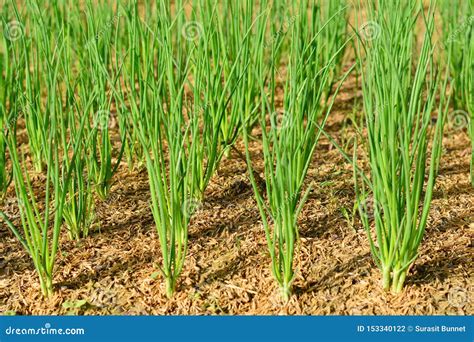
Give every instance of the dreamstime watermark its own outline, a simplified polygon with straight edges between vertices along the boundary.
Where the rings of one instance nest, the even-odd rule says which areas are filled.
[[[190,198],[183,201],[181,208],[184,215],[188,218],[199,213],[201,213],[207,210],[211,210],[216,209],[214,205],[208,202],[201,201],[196,198]],[[219,208],[220,211],[231,210],[235,210],[239,207],[233,203],[229,203]]]
[[[14,125],[17,121],[20,116],[25,112],[25,109],[31,111],[32,111],[33,106],[31,102],[27,99],[26,98],[26,103],[25,107],[19,110],[9,117],[8,117],[6,122],[4,124],[3,131],[6,136],[8,132]],[[0,102],[0,113],[3,115],[7,115],[7,113],[5,108]]]
[[[192,216],[203,209],[204,205],[202,202],[197,199],[193,198],[189,198],[184,201],[181,208],[182,210],[183,215],[188,218]]]
[[[469,115],[466,111],[462,110],[456,110],[448,114],[449,123],[451,128],[457,130],[461,130],[467,127],[469,123]]]
[[[274,42],[281,36],[286,34],[291,26],[295,23],[296,20],[299,16],[299,14],[286,19],[280,29],[273,34],[269,42],[265,43],[264,44],[264,48],[267,48],[273,45]]]
[[[446,41],[446,45],[445,43],[444,48],[448,44],[455,42],[457,42],[459,36],[464,32],[472,25],[474,25],[474,15],[466,18],[457,28],[457,29],[450,33],[447,40]]]
[[[96,307],[102,309],[110,307],[115,307],[117,304],[117,295],[110,289],[96,288],[92,294],[91,295],[90,299],[90,303]]]
[[[366,41],[371,41],[380,37],[381,32],[381,28],[380,26],[377,22],[373,21],[367,21],[360,26],[359,31],[360,36]]]
[[[5,334],[8,336],[17,336],[26,335],[24,336],[33,335],[85,335],[86,333],[85,328],[53,328],[50,323],[45,323],[44,327],[34,328],[16,328],[11,326],[5,329]]]
[[[189,21],[184,24],[184,25],[182,29],[182,35],[186,40],[190,41],[194,41],[199,39],[203,34],[204,30],[202,24],[196,21]]]
[[[98,31],[94,37],[87,41],[85,45],[85,49],[89,49],[94,42],[95,41],[99,41],[100,39],[106,32],[108,30],[118,23],[122,14],[119,12],[114,16],[102,26],[102,28]]]
[[[469,301],[468,291],[466,289],[459,287],[454,287],[449,290],[447,297],[448,297],[448,301],[450,305],[457,308],[461,308],[465,306]]]
[[[97,128],[101,130],[106,130],[104,129],[108,128],[110,129],[115,127],[116,125],[116,121],[115,117],[110,111],[106,110],[100,110],[96,112],[94,119],[94,128]]]
[[[25,29],[24,25],[20,22],[15,20],[8,23],[4,26],[4,35],[6,39],[12,42],[13,42],[19,39],[24,35]]]
[[[270,119],[271,129],[277,130],[278,131],[283,129],[289,127],[289,126],[291,122],[291,116],[289,112],[283,111],[276,111],[270,114]]]
[[[194,115],[203,115],[211,109],[210,104],[211,106],[210,102],[198,103],[194,102],[190,100],[186,100],[185,103],[187,109],[188,107],[188,113]]]
[[[16,122],[17,120],[23,113],[22,111],[19,111],[14,114],[14,115],[10,117],[4,125],[3,130],[5,136],[11,128]]]
[[[373,196],[368,196],[364,199],[360,200],[358,205],[362,212],[368,219],[373,219],[375,216],[376,211],[379,215],[381,213],[381,209],[382,209],[381,205],[375,200]]]

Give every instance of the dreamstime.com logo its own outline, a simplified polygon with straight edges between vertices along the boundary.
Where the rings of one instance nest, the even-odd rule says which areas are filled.
[[[370,41],[379,38],[379,37],[381,33],[381,28],[379,24],[377,22],[373,21],[369,21],[362,24],[359,29],[359,33],[362,39],[366,41]]]
[[[186,23],[185,24],[182,29],[182,35],[185,39],[189,41],[193,41],[197,40],[202,36],[204,31],[203,27],[199,22],[195,21],[190,21]]]
[[[364,199],[362,199],[359,203],[360,209],[362,209],[363,214],[366,215],[369,220],[374,219],[376,211],[379,213],[382,211],[382,206],[376,201],[375,201],[373,196],[369,196]]]
[[[469,115],[466,111],[462,110],[456,110],[450,113],[449,113],[448,117],[449,123],[451,128],[455,130],[459,130],[463,129],[467,127],[469,123]]]
[[[196,199],[192,198],[185,200],[182,205],[182,211],[184,216],[188,218],[189,218],[199,211],[203,209],[203,203],[200,201]]]
[[[5,334],[8,336],[21,336],[25,335],[26,336],[31,335],[29,336],[40,335],[85,335],[85,329],[81,328],[53,328],[50,323],[45,323],[44,327],[36,328],[21,328],[9,327],[5,329]]]
[[[471,16],[466,18],[463,22],[458,25],[456,29],[452,32],[450,34],[445,44],[441,45],[445,50],[447,46],[451,43],[456,42],[454,43],[459,43],[459,37],[463,35],[462,34],[468,30],[470,26],[474,24],[474,16]]]
[[[469,301],[468,291],[466,289],[459,287],[453,287],[448,293],[448,303],[452,306],[457,308],[461,308],[465,306]]]
[[[4,34],[5,38],[12,42],[13,42],[21,38],[24,34],[25,29],[22,23],[18,21],[15,20],[5,24],[4,29]]]
[[[96,127],[100,130],[104,130],[107,128],[112,129],[110,128],[114,128],[117,124],[115,117],[114,117],[110,111],[106,110],[100,110],[95,114],[94,123],[94,127]]]
[[[270,116],[270,118],[271,128],[278,131],[283,129],[289,127],[289,126],[291,122],[291,117],[289,113],[284,111],[274,111]]]

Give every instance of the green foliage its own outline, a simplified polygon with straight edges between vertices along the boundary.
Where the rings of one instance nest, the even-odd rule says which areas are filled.
[[[335,41],[332,34],[324,33],[336,22],[340,25],[344,20],[345,9],[341,2],[321,12],[321,8],[310,1],[302,1],[292,9],[298,14],[289,32],[291,41],[287,80],[284,87],[283,112],[278,111],[276,103],[276,69],[272,70],[268,95],[263,80],[259,83],[263,99],[260,109],[259,121],[262,132],[262,138],[264,162],[265,190],[261,190],[253,169],[249,147],[249,138],[247,133],[243,134],[250,177],[262,219],[272,263],[272,272],[281,289],[283,298],[288,300],[292,292],[292,285],[295,275],[293,265],[298,233],[297,219],[311,190],[310,186],[304,190],[304,181],[320,136],[333,104],[328,102],[333,82],[339,69],[333,61],[340,59],[345,47],[345,41]],[[280,45],[276,39],[271,46],[274,51]],[[270,128],[266,123],[270,113]],[[243,120],[250,121],[244,115]]]
[[[454,92],[453,100],[457,115],[452,119],[460,121],[456,126],[460,128],[468,127],[468,132],[470,136],[472,144],[471,165],[471,183],[474,188],[474,82],[474,0],[456,1],[441,0],[438,5],[442,20],[442,36],[446,59],[450,61],[449,66]]]
[[[434,65],[432,38],[434,26],[434,9],[432,5],[425,14],[421,2],[405,1],[395,2],[379,0],[374,3],[369,1],[365,2],[370,22],[378,27],[378,34],[368,39],[361,35],[357,47],[364,97],[364,108],[367,137],[365,141],[370,163],[370,177],[361,178],[358,172],[354,172],[360,215],[368,236],[374,260],[383,273],[383,287],[398,293],[402,290],[408,270],[418,256],[418,249],[425,231],[442,149],[442,136],[449,102],[446,96],[446,82],[442,82],[439,69]],[[426,30],[422,38],[421,48],[417,57],[415,29],[416,23],[420,17]],[[437,109],[436,124],[432,124],[432,114]]]

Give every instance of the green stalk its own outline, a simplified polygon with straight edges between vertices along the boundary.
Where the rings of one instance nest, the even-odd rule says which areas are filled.
[[[229,157],[232,146],[239,135],[244,119],[250,128],[258,119],[259,104],[261,100],[260,82],[268,77],[268,67],[265,60],[266,29],[269,17],[269,5],[267,0],[258,2],[254,0],[244,0],[236,2],[228,1],[222,3],[222,9],[216,7],[214,11],[223,11],[222,15],[215,16],[216,20],[205,18],[204,22],[217,27],[218,37],[218,50],[222,55],[218,60],[225,61],[223,65],[224,77],[231,85],[231,89],[235,89],[232,100],[232,104],[226,113],[221,125],[221,132],[225,156]],[[203,11],[210,8],[211,0],[201,1]],[[242,77],[232,77],[233,73]]]
[[[7,86],[13,83],[13,69],[8,67],[10,66],[9,60],[8,41],[4,34],[3,41],[6,51],[0,51],[0,75],[3,75],[0,78],[0,203],[2,203],[8,187],[9,185],[9,173],[7,169],[7,165],[6,152],[7,154],[6,142],[8,131],[10,127],[9,116],[9,112],[7,108],[7,101],[11,101],[10,108],[13,104],[13,99],[10,95],[13,91],[12,87]],[[7,25],[6,21],[2,20],[3,25]],[[4,13],[1,13],[3,20]]]
[[[171,43],[179,18],[172,18],[169,4],[161,3],[158,19],[160,23],[157,34],[162,40],[158,63],[161,73],[159,82],[151,82],[146,86],[153,95],[147,99],[145,108],[132,101],[132,114],[134,125],[144,152],[149,179],[151,198],[151,207],[160,243],[162,258],[161,271],[166,283],[166,296],[171,297],[175,290],[177,280],[182,270],[187,252],[188,236],[188,226],[192,212],[190,212],[195,194],[194,182],[190,181],[195,178],[192,162],[193,158],[194,144],[198,143],[196,137],[199,131],[195,127],[194,120],[198,119],[197,115],[189,114],[189,124],[185,118],[186,113],[184,88],[189,74],[190,54],[185,55],[179,44],[176,51]],[[182,9],[182,1],[177,1],[176,5],[178,10]],[[138,24],[133,30],[139,30]],[[136,35],[136,31],[131,32]]]
[[[6,137],[5,122],[5,118],[7,117],[6,112],[3,105],[0,108],[0,130],[1,128],[0,135],[0,203],[2,203],[8,187],[8,175],[6,157]]]
[[[38,198],[33,188],[24,158],[20,159],[17,147],[16,134],[12,133],[8,140],[8,147],[12,162],[15,190],[17,196],[22,230],[18,229],[9,219],[4,212],[0,210],[0,216],[30,255],[32,259],[39,278],[43,296],[47,298],[53,294],[53,284],[54,268],[59,242],[60,231],[63,220],[63,211],[65,203],[68,185],[70,181],[76,153],[77,146],[71,146],[72,158],[66,153],[61,157],[59,152],[60,138],[58,134],[57,117],[53,114],[50,124],[50,129],[48,133],[48,148],[46,152],[48,166],[47,171],[44,198]],[[74,141],[80,141],[83,129],[79,129]]]
[[[28,136],[29,143],[28,144],[32,158],[35,171],[40,172],[44,169],[47,158],[46,157],[47,152],[45,147],[48,142],[48,132],[50,121],[49,116],[46,110],[47,105],[44,103],[41,95],[50,80],[48,80],[48,70],[51,69],[52,57],[55,53],[56,46],[54,32],[55,32],[53,19],[41,10],[38,3],[28,2],[26,5],[28,15],[28,22],[31,29],[30,35],[23,34],[17,43],[22,45],[25,61],[23,70],[25,81],[25,94],[22,98],[22,104]]]
[[[467,17],[470,24],[469,28],[464,33],[462,37],[464,44],[465,42],[464,51],[464,56],[462,66],[461,78],[463,82],[462,88],[463,90],[463,97],[466,110],[470,115],[468,130],[472,146],[471,151],[470,172],[471,184],[474,188],[474,1],[470,0],[467,12]]]
[[[69,165],[69,160],[66,159],[66,167],[72,168],[71,179],[63,190],[67,193],[63,211],[64,220],[67,227],[69,236],[71,240],[79,240],[88,236],[90,228],[94,219],[94,210],[93,183],[87,171],[87,145],[88,139],[84,139],[80,134],[80,140],[71,142],[77,147],[75,162],[74,165]],[[82,116],[81,113],[88,113],[93,102],[95,94],[88,94],[78,91],[84,101],[83,106],[76,97],[76,90],[72,84],[71,65],[71,59],[69,55],[67,58],[63,58],[61,63],[68,96],[68,101],[67,105],[70,109],[67,111],[65,116],[60,118],[61,122],[60,129],[62,151],[68,151],[70,142],[68,137],[77,137],[78,130],[82,129],[88,119],[87,116]],[[66,35],[67,44],[71,44],[67,34]],[[72,50],[68,48],[68,52]]]
[[[447,79],[441,83],[440,71],[434,66],[432,38],[434,26],[434,10],[432,1],[425,15],[422,3],[405,0],[397,3],[380,0],[373,3],[369,1],[365,2],[369,21],[376,26],[378,34],[370,39],[361,36],[356,46],[363,86],[365,120],[367,127],[366,145],[368,149],[370,165],[370,177],[362,177],[354,171],[359,212],[368,237],[374,260],[381,270],[384,288],[397,293],[402,290],[408,270],[416,259],[426,226],[441,154],[443,130],[447,114],[449,100],[446,96]],[[426,30],[422,39],[421,49],[417,58],[415,30],[417,19],[421,19]],[[437,110],[437,124],[432,125],[431,114]],[[370,197],[373,201],[373,208],[367,205]],[[358,166],[354,157],[354,170]],[[431,146],[431,157],[427,150]],[[373,210],[374,219],[369,218]],[[439,105],[435,105],[439,95]]]
[[[454,94],[453,98],[454,108],[457,114],[453,119],[455,121],[460,120],[461,127],[455,128],[464,128],[464,123],[467,124],[468,133],[471,139],[472,147],[471,159],[470,163],[471,167],[470,177],[472,186],[474,187],[474,130],[473,126],[474,116],[474,0],[470,0],[455,2],[444,0],[439,1],[439,8],[442,20],[442,36],[446,59],[450,61],[449,65],[450,75],[452,79]]]
[[[243,133],[250,178],[262,219],[270,255],[272,272],[280,288],[283,299],[288,300],[292,293],[292,286],[295,276],[293,267],[295,250],[297,245],[298,233],[297,219],[309,195],[311,187],[303,191],[303,184],[316,147],[334,102],[335,95],[331,102],[327,102],[336,70],[334,61],[344,51],[345,41],[341,43],[329,59],[325,58],[324,49],[328,48],[327,40],[321,39],[321,35],[335,17],[343,13],[345,8],[337,7],[329,18],[324,20],[319,6],[307,1],[301,1],[298,7],[294,8],[297,18],[291,30],[290,58],[288,68],[288,76],[284,90],[284,112],[278,112],[275,102],[275,88],[276,70],[273,69],[269,87],[271,93],[266,95],[265,84],[260,82],[263,100],[261,105],[259,122],[262,130],[262,139],[264,160],[265,196],[254,174],[249,148],[249,138],[247,133]],[[265,123],[270,112],[270,129]],[[272,48],[274,50],[281,45],[274,42]],[[322,35],[331,41],[331,35]],[[250,121],[246,118],[242,118],[245,123]],[[243,132],[249,131],[247,125]],[[276,55],[277,51],[272,51],[272,55]]]
[[[109,70],[109,64],[112,58],[113,38],[113,30],[109,30],[99,29],[93,21],[95,9],[93,3],[89,0],[87,3],[87,13],[88,39],[86,39],[87,60],[84,64],[91,70],[93,77],[88,81],[92,83],[92,91],[95,95],[93,104],[90,125],[87,129],[88,133],[86,166],[88,173],[94,184],[96,193],[101,200],[105,200],[109,194],[113,176],[117,170],[123,155],[125,144],[125,135],[122,134],[122,141],[121,148],[117,155],[115,165],[113,163],[113,149],[110,132],[113,113],[111,109],[114,96],[110,95],[110,88],[116,89],[119,79],[119,73],[122,68]],[[108,13],[111,17],[113,13]],[[101,23],[106,27],[106,23]],[[115,30],[118,30],[117,25]]]

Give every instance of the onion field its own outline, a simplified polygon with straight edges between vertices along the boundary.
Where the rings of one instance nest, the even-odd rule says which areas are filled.
[[[0,315],[248,315],[308,315],[473,314],[474,162],[474,0],[453,1],[445,0],[63,0],[0,0]]]

